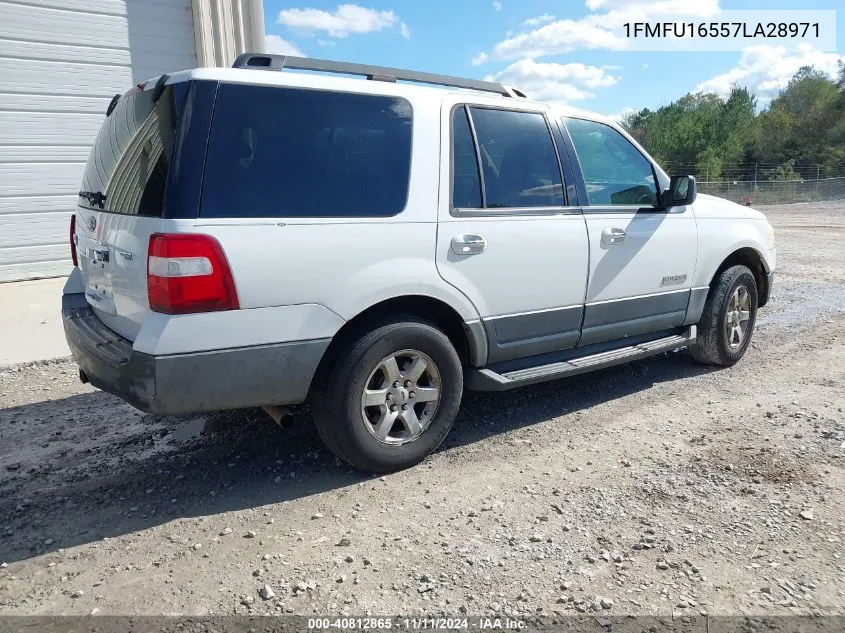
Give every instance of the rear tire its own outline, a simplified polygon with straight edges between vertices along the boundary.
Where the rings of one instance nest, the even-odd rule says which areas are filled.
[[[354,467],[367,472],[390,472],[414,465],[436,450],[452,427],[460,405],[463,389],[463,369],[457,352],[447,336],[430,323],[410,317],[394,317],[354,340],[336,359],[312,399],[312,409],[318,433],[331,451]]]
[[[691,355],[697,361],[705,364],[721,366],[732,366],[742,358],[750,342],[755,324],[758,305],[758,291],[754,275],[746,266],[738,265],[724,270],[714,278],[699,322],[696,342],[690,348]]]

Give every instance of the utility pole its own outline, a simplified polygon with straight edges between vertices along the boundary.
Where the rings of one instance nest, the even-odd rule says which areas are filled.
[[[757,188],[758,170],[758,164],[756,161],[755,163],[754,185],[754,189],[756,192]]]

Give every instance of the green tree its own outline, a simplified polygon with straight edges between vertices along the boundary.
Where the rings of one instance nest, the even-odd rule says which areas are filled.
[[[759,111],[756,97],[746,88],[734,87],[726,98],[706,93],[692,93],[656,110],[643,109],[624,118],[622,125],[654,156],[671,171],[692,173],[701,178],[753,179],[757,172],[760,178],[790,179],[815,176],[817,172],[826,175],[841,174],[845,166],[845,65],[840,65],[837,81],[811,67],[801,68],[765,110]]]

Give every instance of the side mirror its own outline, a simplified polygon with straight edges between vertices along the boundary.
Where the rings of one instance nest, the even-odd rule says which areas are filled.
[[[666,191],[662,192],[662,199],[663,207],[667,209],[678,206],[682,206],[692,204],[696,198],[697,193],[696,188],[696,182],[694,176],[686,175],[680,176],[672,176],[670,180],[670,186]]]

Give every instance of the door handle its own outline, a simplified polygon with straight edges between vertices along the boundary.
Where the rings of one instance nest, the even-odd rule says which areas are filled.
[[[451,243],[451,249],[455,254],[462,255],[476,254],[484,252],[487,247],[487,241],[485,237],[477,234],[461,234],[453,237]]]
[[[610,246],[620,244],[624,242],[626,238],[626,233],[623,229],[614,227],[607,227],[602,230],[601,237],[601,243],[605,246]]]
[[[97,249],[95,248],[91,250],[93,256],[93,260],[95,263],[102,262],[109,262],[109,249]]]

